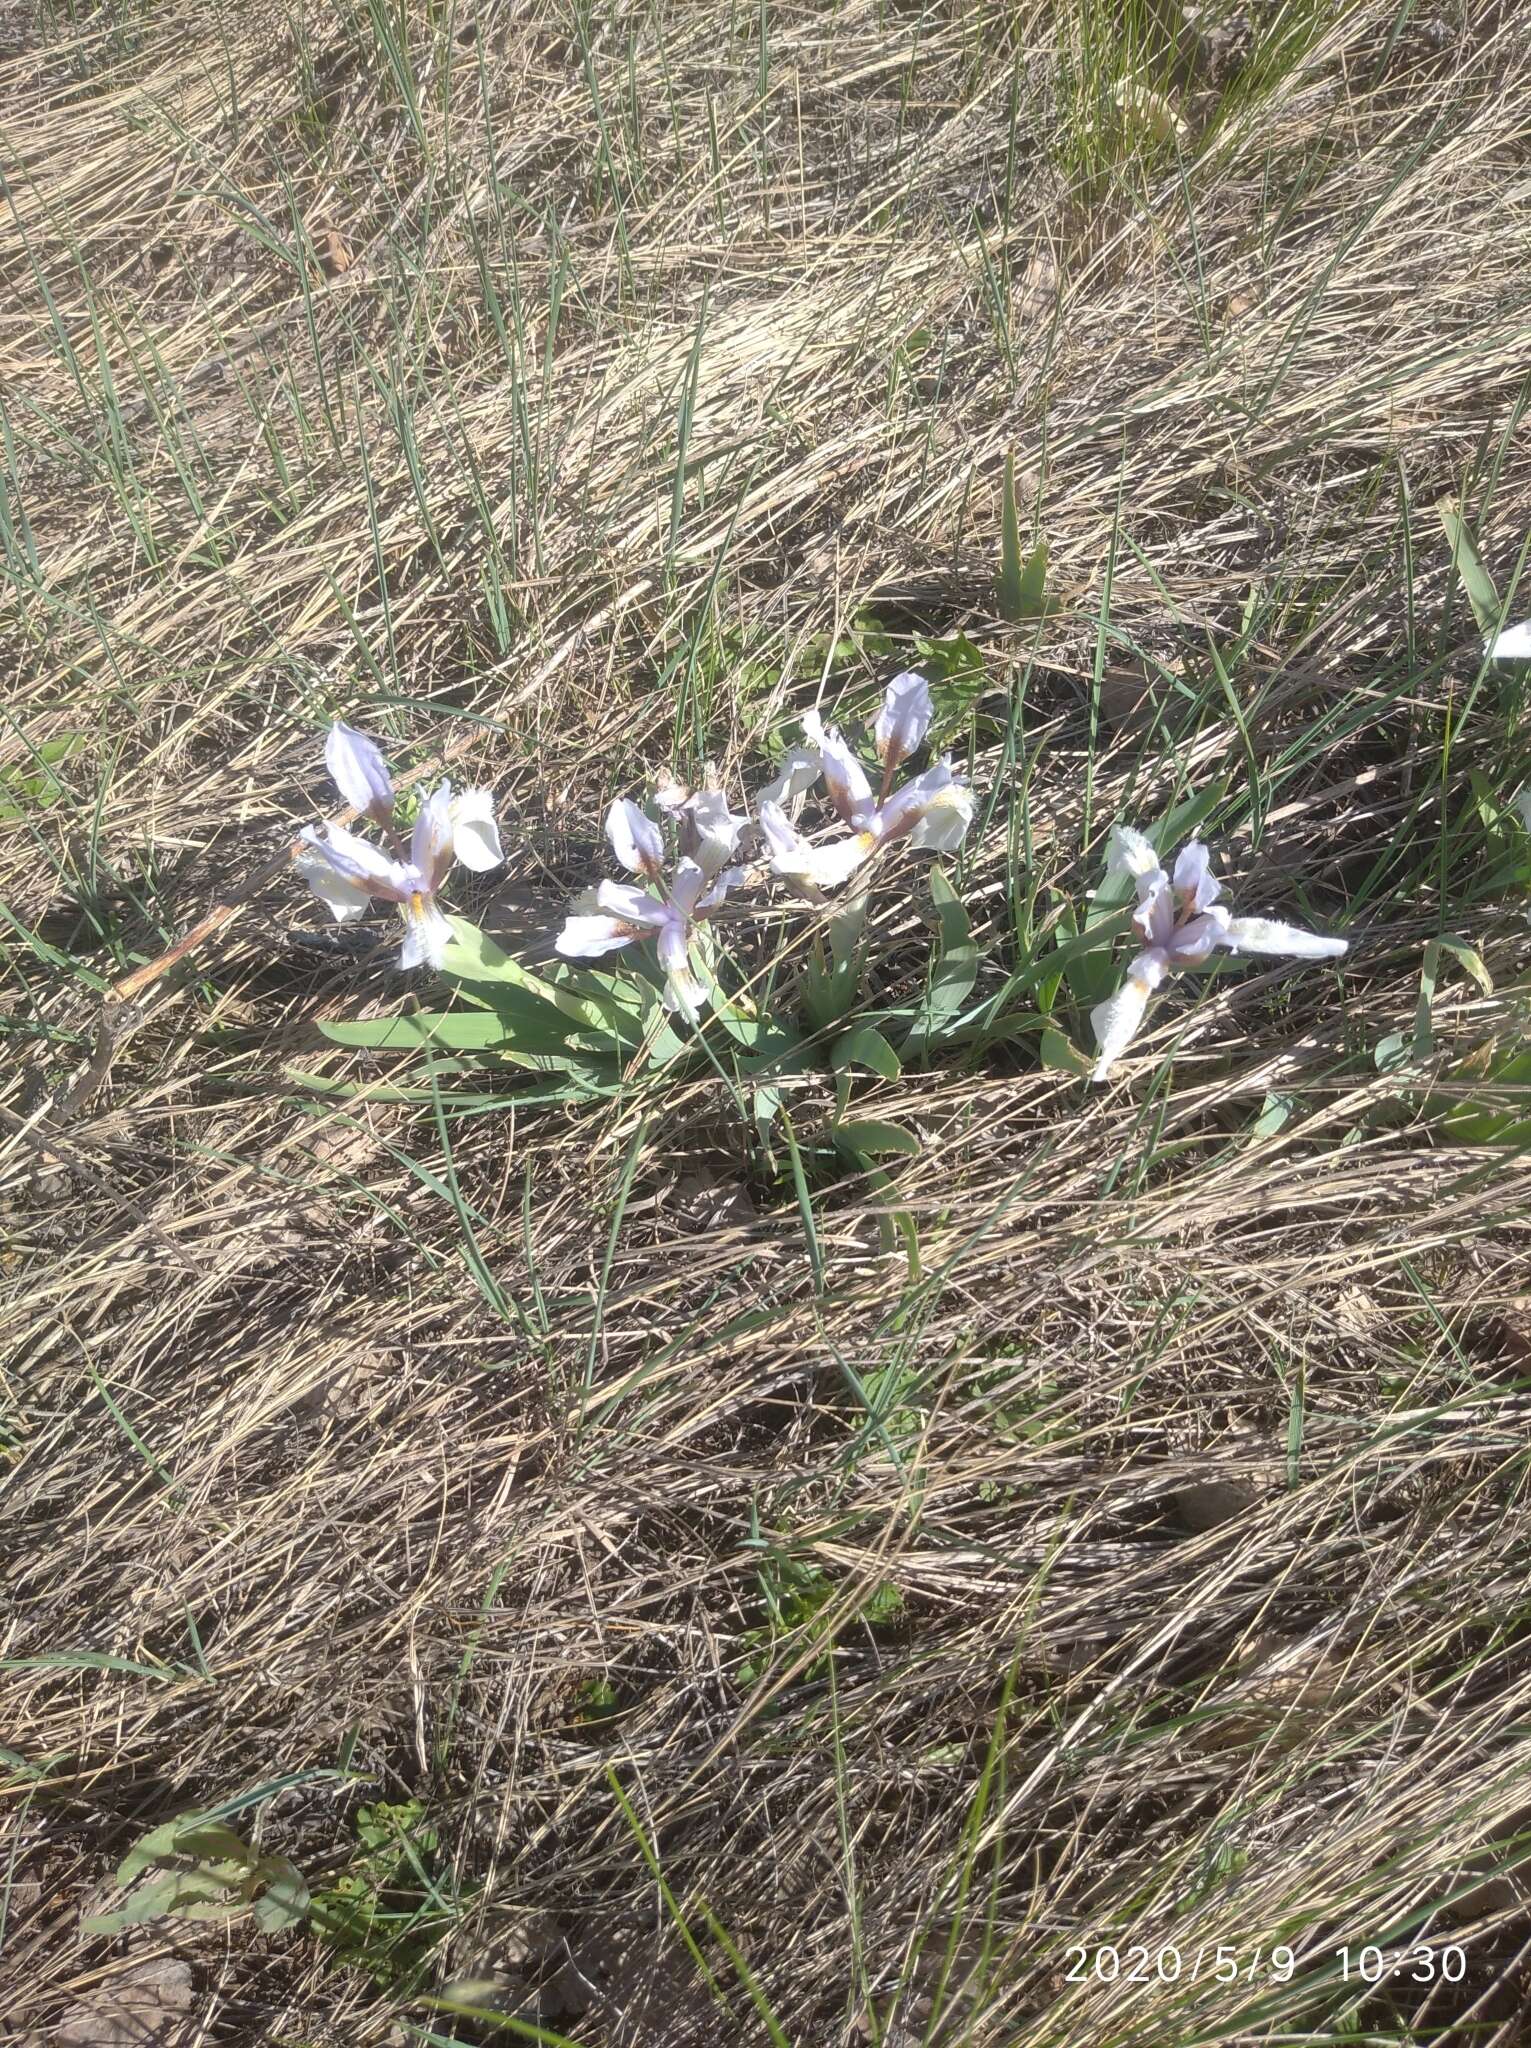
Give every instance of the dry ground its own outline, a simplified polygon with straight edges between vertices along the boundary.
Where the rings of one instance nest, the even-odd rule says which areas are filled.
[[[1524,1153],[1444,1114],[1491,1079],[1523,1028],[1528,850],[1504,803],[1523,775],[1520,675],[1485,665],[1434,505],[1458,493],[1505,596],[1531,523],[1527,11],[1497,4],[1253,5],[1244,15],[892,0],[238,7],[144,3],[0,14],[4,1067],[4,1540],[0,2040],[74,2041],[947,2044],[1518,2041],[1527,2000],[1528,1440],[1531,1359]],[[921,1138],[878,1186],[824,1145],[833,1082],[810,1070],[790,1091],[804,1179],[762,1151],[711,1068],[582,1105],[532,1100],[514,1072],[417,1104],[379,1093],[409,1067],[327,1046],[318,1020],[392,1014],[409,998],[387,947],[340,947],[281,859],[294,828],[329,805],[319,740],[337,710],[385,736],[396,758],[493,783],[510,817],[507,866],[461,900],[501,936],[545,933],[600,861],[600,807],[665,766],[746,774],[821,691],[861,714],[897,658],[962,631],[985,665],[949,733],[981,796],[957,878],[984,947],[981,992],[1067,936],[1110,825],[1213,791],[1209,832],[1241,904],[1349,933],[1345,974],[1247,967],[1169,996],[1112,1088],[1039,1064],[1034,1034],[857,1087],[859,1108]],[[331,1916],[285,1933],[164,1918],[111,1939],[79,1931],[132,1840],[174,1814],[229,1805],[263,1851],[291,1857]],[[993,616],[1006,454],[1062,608],[1020,628]],[[882,897],[876,957],[895,976],[929,912],[917,859]],[[1462,1965],[1366,1987],[1340,1953],[1460,1942]],[[1151,76],[1183,132],[1129,90]]]

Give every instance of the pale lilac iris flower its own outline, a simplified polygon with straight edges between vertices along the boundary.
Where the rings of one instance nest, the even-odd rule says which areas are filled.
[[[665,1005],[695,1021],[710,996],[708,987],[692,968],[692,947],[698,929],[743,879],[743,869],[727,865],[746,820],[729,813],[723,793],[709,791],[669,809],[684,816],[680,837],[691,850],[682,852],[668,881],[665,875],[665,847],[659,828],[633,801],[618,798],[608,809],[605,833],[619,862],[650,887],[602,880],[593,893],[593,908],[575,907],[555,940],[556,951],[569,959],[597,959],[645,939],[653,939],[666,979]]]
[[[705,785],[692,791],[668,774],[663,774],[655,787],[655,802],[676,824],[680,856],[695,860],[709,876],[716,875],[732,859],[742,830],[749,824],[748,816],[732,813],[723,789]]]
[[[1092,1079],[1101,1083],[1140,1027],[1152,995],[1171,972],[1204,964],[1217,947],[1238,953],[1305,959],[1339,958],[1348,950],[1348,942],[1266,919],[1234,917],[1220,901],[1221,885],[1211,873],[1207,848],[1195,837],[1180,850],[1171,875],[1166,873],[1149,841],[1134,829],[1114,827],[1106,871],[1108,879],[1123,872],[1132,877],[1139,902],[1132,921],[1147,943],[1131,962],[1122,988],[1090,1012],[1099,1055]]]
[[[498,865],[503,858],[489,790],[472,788],[455,795],[446,781],[422,801],[406,847],[395,831],[396,798],[388,768],[374,742],[352,728],[336,723],[326,740],[325,762],[341,796],[352,807],[396,837],[397,855],[336,824],[305,828],[296,869],[339,922],[361,918],[375,899],[395,904],[405,927],[400,965],[440,967],[452,931],[436,900],[454,860],[480,873]]]
[[[932,714],[928,683],[916,672],[904,672],[890,682],[873,729],[882,778],[876,795],[864,766],[835,729],[825,729],[816,713],[808,713],[802,722],[811,747],[794,749],[779,777],[761,793],[757,811],[774,873],[815,892],[844,883],[879,847],[906,838],[914,848],[951,852],[963,843],[973,816],[972,792],[944,759],[896,789],[892,785],[899,766],[922,745]],[[787,816],[783,803],[809,785],[805,779],[813,762],[824,781],[832,806],[849,831],[821,846],[810,845]]]

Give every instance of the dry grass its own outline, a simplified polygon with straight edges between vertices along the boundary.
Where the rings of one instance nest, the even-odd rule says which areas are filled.
[[[3,1129],[6,1541],[2,2039],[109,2039],[102,2004],[122,1970],[174,1951],[191,1966],[187,2040],[322,2043],[540,2037],[618,2043],[1106,2044],[1523,2039],[1531,1926],[1512,1866],[1526,1819],[1528,1312],[1524,1154],[1462,1141],[1441,1114],[1523,1030],[1526,854],[1493,812],[1523,771],[1515,675],[1484,671],[1432,504],[1460,492],[1504,592],[1531,520],[1524,427],[1531,177],[1515,9],[1274,6],[1170,50],[1157,15],[990,5],[515,6],[397,11],[378,4],[306,13],[141,6],[0,24],[3,773],[7,1004]],[[317,1019],[391,1013],[405,993],[384,952],[328,949],[281,853],[325,796],[318,735],[339,708],[422,771],[446,755],[513,808],[508,865],[467,901],[491,931],[544,931],[598,859],[598,807],[663,765],[745,772],[824,683],[859,711],[885,670],[830,643],[869,613],[895,636],[967,632],[988,685],[957,732],[983,802],[962,868],[992,988],[1049,944],[1096,874],[1104,829],[1223,783],[1212,830],[1242,903],[1350,932],[1346,976],[1241,970],[1165,1000],[1120,1085],[1090,1094],[1016,1045],[856,1091],[923,1139],[893,1185],[918,1234],[918,1275],[885,1225],[891,1197],[833,1163],[828,1076],[793,1084],[821,1288],[792,1178],[763,1158],[715,1075],[591,1104],[411,1105],[302,1087],[383,1072],[320,1043]],[[324,1939],[157,1923],[112,1943],[77,1931],[128,1842],[171,1814],[258,1793],[243,1821],[321,1887],[357,1864],[357,1804],[418,1799],[438,1839],[389,1897],[414,1942],[355,1966]],[[991,616],[1002,475],[1013,450],[1067,605],[1040,629]],[[1153,68],[1189,124],[1180,151],[1086,118],[1130,65]],[[1462,1984],[1341,1982],[1337,1949],[1460,1941]],[[1071,1943],[1179,1948],[1180,1982],[1069,1981]],[[926,897],[913,860],[881,901],[881,971],[905,973]],[[428,2002],[471,1980],[521,2023],[497,2036]],[[511,1317],[473,1285],[451,1174]],[[1446,952],[1422,984],[1423,943],[1441,933],[1478,950],[1492,994]],[[769,1601],[806,1587],[814,1622],[771,1631]],[[166,970],[144,973],[222,903],[234,912]],[[36,748],[81,735],[39,789]],[[663,1867],[667,1909],[614,1782]]]

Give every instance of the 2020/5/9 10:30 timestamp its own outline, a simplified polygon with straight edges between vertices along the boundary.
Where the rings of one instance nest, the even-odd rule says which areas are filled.
[[[1113,1944],[1073,1944],[1068,1947],[1066,1981],[1161,1982],[1213,1980],[1227,1984],[1264,1976],[1276,1983],[1289,1982],[1302,1965],[1320,1959],[1316,1956],[1301,1957],[1288,1945],[1239,1947],[1233,1944],[1201,1945],[1195,1951],[1172,1944],[1117,1946]],[[1437,1948],[1424,1944],[1388,1951],[1375,1944],[1341,1946],[1328,1951],[1327,1960],[1338,1965],[1341,1981],[1377,1984],[1386,1978],[1424,1985],[1439,1981],[1458,1984],[1466,1974],[1466,1952],[1456,1943]]]
[[[1466,1954],[1461,1946],[1452,1943],[1438,1949],[1426,1943],[1390,1951],[1371,1944],[1357,1948],[1343,1946],[1333,1951],[1344,1980],[1377,1983],[1387,1978],[1424,1985],[1439,1981],[1458,1984],[1466,1975]]]

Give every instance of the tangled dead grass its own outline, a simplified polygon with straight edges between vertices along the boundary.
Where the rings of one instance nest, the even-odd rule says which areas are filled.
[[[1182,154],[1092,116],[1088,12],[853,3],[840,8],[483,8],[422,16],[114,8],[0,37],[7,230],[0,349],[8,789],[52,739],[72,748],[2,829],[10,985],[4,1131],[7,1531],[5,2038],[107,2039],[130,1982],[162,2037],[323,2043],[490,2037],[429,2005],[447,1986],[592,2048],[784,2037],[793,2042],[1065,2044],[1522,2038],[1525,1958],[1526,1182],[1520,1154],[1460,1143],[1439,1115],[1521,1031],[1526,922],[1471,823],[1519,769],[1514,685],[1484,675],[1431,505],[1461,491],[1503,589],[1531,517],[1525,449],[1527,145],[1515,10],[1268,9],[1169,51]],[[990,975],[1083,896],[1105,826],[1227,778],[1222,858],[1247,906],[1342,918],[1357,944],[1344,981],[1246,970],[1159,1010],[1132,1085],[1094,1094],[1024,1058],[906,1072],[865,1099],[922,1140],[887,1191],[816,1158],[809,1213],[751,1147],[718,1081],[579,1109],[517,1102],[447,1119],[368,1090],[388,1073],[318,1045],[315,1022],[399,1005],[385,954],[321,948],[281,853],[322,796],[316,733],[336,708],[499,789],[513,812],[508,864],[469,906],[492,931],[545,931],[596,860],[600,803],[663,763],[740,770],[827,679],[866,701],[876,665],[832,651],[871,614],[895,635],[967,632],[988,670],[968,731],[983,806],[964,872]],[[77,1925],[136,1834],[255,1788],[261,1835],[322,1884],[355,1869],[358,1800],[419,1801],[437,1835],[406,1912],[434,1929],[424,1959],[161,1922],[109,1943]],[[1004,457],[1013,452],[1049,547],[1060,612],[1020,630],[991,616]],[[1341,1982],[1340,1946],[1463,1943],[1464,1981]],[[1179,1981],[1105,1982],[1070,1949],[1181,1953]],[[1421,945],[1442,931],[1477,950],[1493,989],[1446,965],[1422,984]],[[447,1176],[515,1317],[474,1289]],[[878,933],[890,973],[911,933],[910,892],[891,891]],[[807,1075],[791,1113],[813,1133],[834,1089]],[[1119,66],[1172,18],[1123,14]],[[157,964],[220,903],[233,913],[165,972]],[[1373,1059],[1387,1033],[1414,1034],[1412,1067]]]

